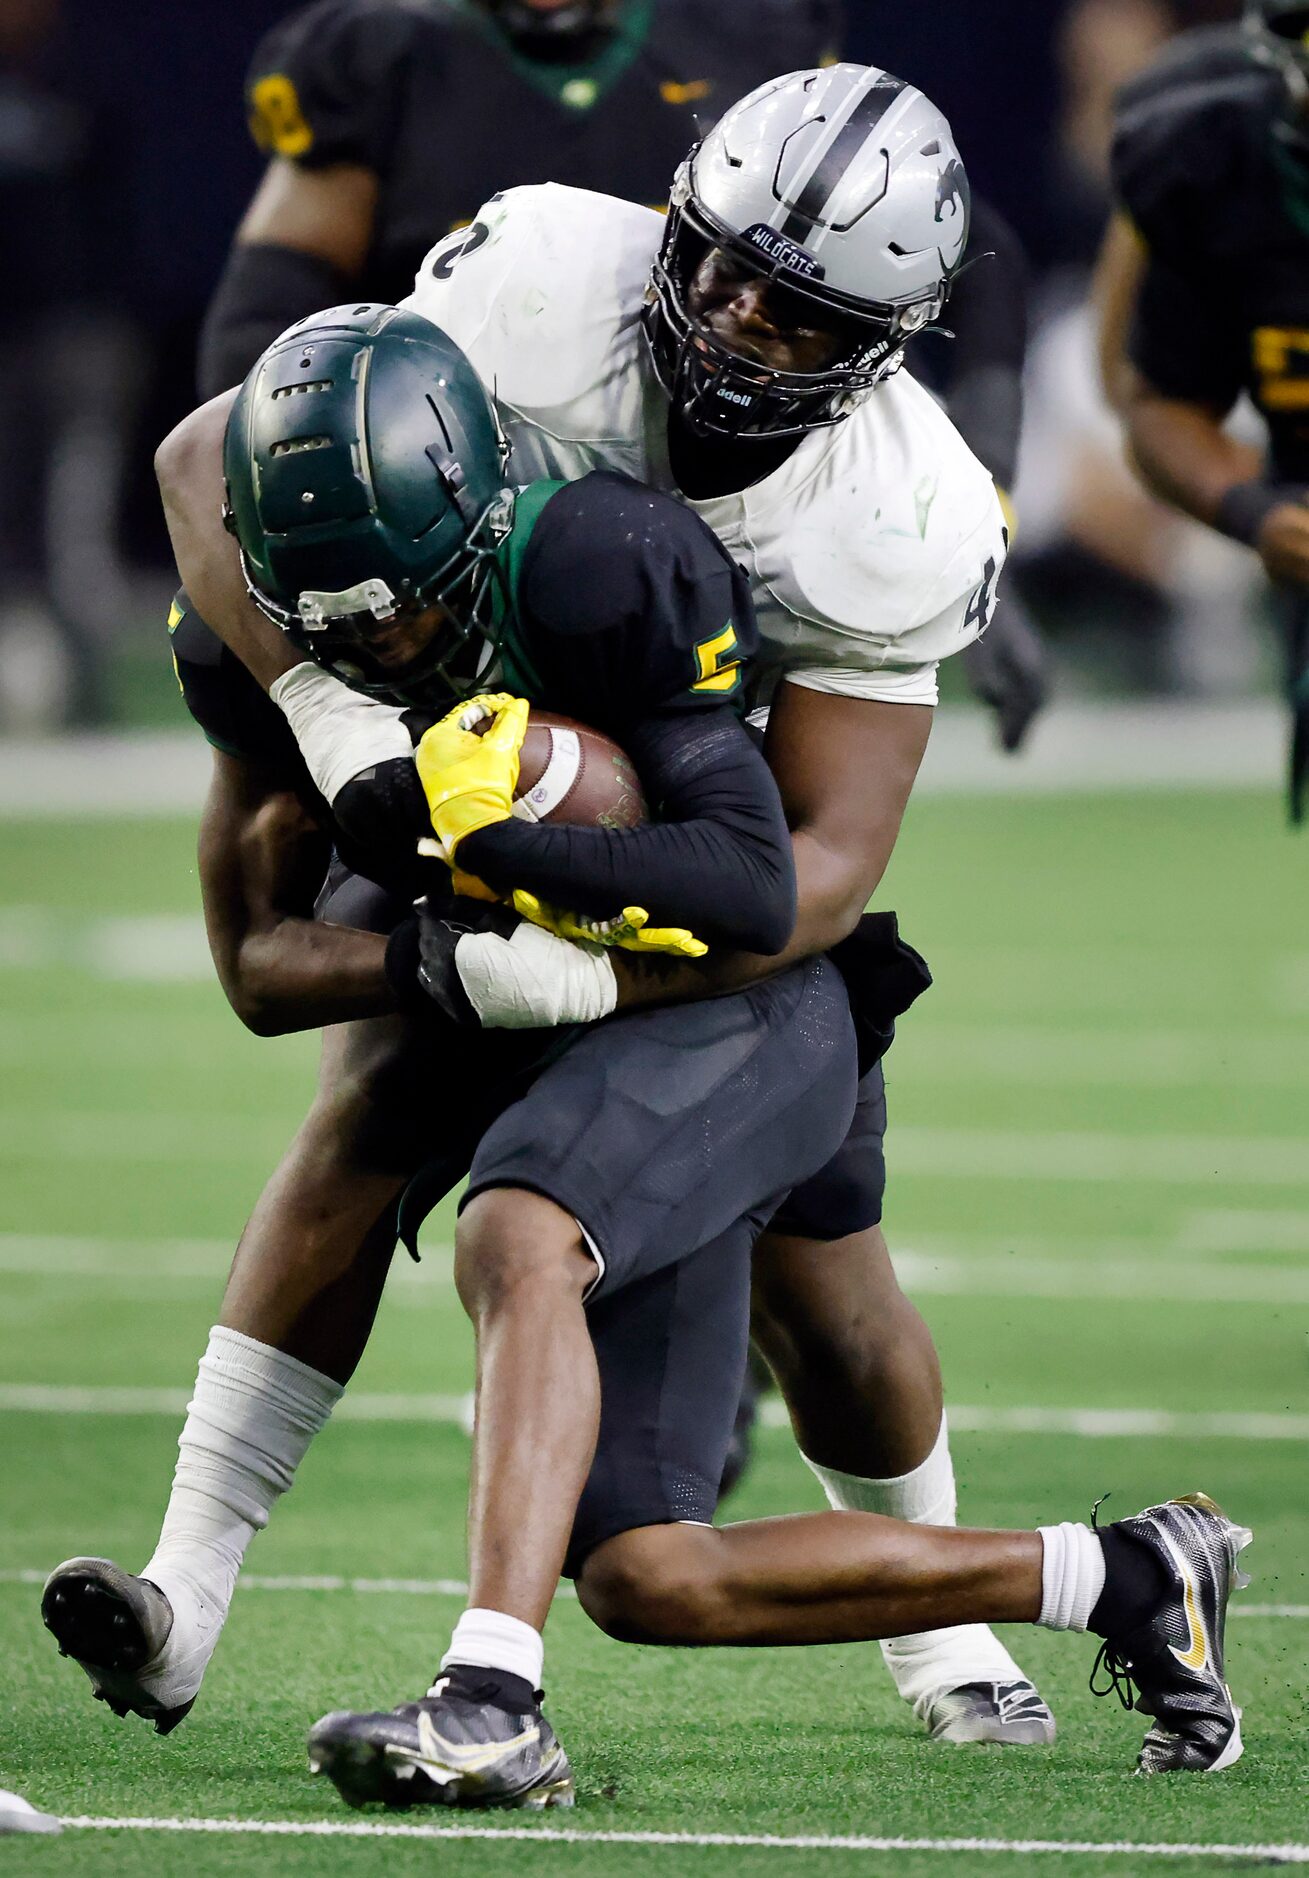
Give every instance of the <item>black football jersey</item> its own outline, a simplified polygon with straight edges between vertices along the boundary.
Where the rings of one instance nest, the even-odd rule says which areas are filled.
[[[704,522],[675,500],[614,472],[595,472],[573,483],[535,483],[520,496],[514,530],[504,555],[512,603],[501,648],[501,684],[536,704],[571,716],[621,740],[626,726],[652,716],[741,705],[744,667],[758,650],[758,632],[747,577]]]
[[[1251,59],[1237,28],[1212,28],[1182,35],[1118,96],[1112,173],[1118,199],[1141,233],[1149,252],[1130,343],[1133,359],[1146,378],[1166,395],[1214,404],[1225,411],[1246,390],[1269,424],[1272,473],[1283,480],[1309,481],[1309,123],[1302,134],[1291,129],[1283,80]]]
[[[585,65],[526,59],[471,0],[316,0],[273,28],[257,50],[246,88],[251,131],[262,148],[311,168],[348,162],[374,170],[381,182],[373,248],[362,278],[372,296],[395,301],[408,293],[423,255],[446,233],[465,224],[495,190],[551,180],[662,207],[675,169],[701,133],[737,99],[771,76],[821,63],[835,52],[839,28],[837,0],[620,0],[615,27]]]
[[[747,579],[701,518],[671,498],[610,472],[596,472],[573,483],[536,483],[520,493],[513,530],[500,551],[511,605],[504,626],[499,674],[487,680],[544,707],[576,718],[620,740],[626,726],[657,714],[688,713],[738,704],[743,692],[743,667],[757,650],[758,634]],[[171,647],[183,698],[213,746],[271,771],[331,820],[313,788],[286,718],[181,594],[170,612]]]

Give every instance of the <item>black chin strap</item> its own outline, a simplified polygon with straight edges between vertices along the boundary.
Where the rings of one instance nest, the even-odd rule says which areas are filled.
[[[590,42],[606,30],[612,9],[609,0],[574,0],[572,4],[546,12],[535,9],[522,0],[481,0],[484,8],[519,49],[531,57],[579,59],[591,50]]]

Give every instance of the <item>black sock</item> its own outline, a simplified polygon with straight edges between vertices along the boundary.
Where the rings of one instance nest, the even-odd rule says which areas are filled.
[[[1088,1630],[1104,1638],[1134,1631],[1148,1619],[1171,1584],[1168,1573],[1152,1548],[1116,1523],[1096,1531],[1104,1553],[1106,1572],[1104,1587],[1088,1621]]]
[[[445,1683],[443,1694],[481,1703],[493,1703],[512,1712],[529,1712],[537,1706],[538,1694],[526,1679],[498,1669],[477,1665],[456,1664],[440,1672],[437,1680]]]

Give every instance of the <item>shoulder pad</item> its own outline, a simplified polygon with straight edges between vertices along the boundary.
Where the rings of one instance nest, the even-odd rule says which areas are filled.
[[[841,633],[893,643],[935,617],[976,583],[975,555],[969,545],[992,537],[1003,562],[1002,519],[993,481],[931,394],[903,371],[877,388],[849,421],[835,428],[820,471],[803,491],[784,530],[785,564],[768,582],[792,612],[835,626]]]
[[[664,226],[657,212],[593,192],[552,184],[511,188],[482,207],[470,230],[446,237],[422,263],[413,293],[404,303],[445,329],[468,354],[484,383],[493,384],[499,403],[522,413],[551,412],[554,423],[582,396],[622,374],[637,333],[645,290]]]
[[[317,165],[346,160],[379,168],[399,105],[395,92],[417,39],[424,40],[423,57],[432,59],[449,25],[420,0],[314,0],[274,26],[258,45],[247,76],[246,95],[251,135],[264,152]]]

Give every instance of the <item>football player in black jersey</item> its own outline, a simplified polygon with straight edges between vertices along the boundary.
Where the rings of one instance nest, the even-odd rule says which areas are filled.
[[[1309,4],[1290,0],[1249,0],[1241,24],[1183,34],[1119,95],[1112,172],[1119,206],[1101,259],[1102,359],[1107,392],[1123,417],[1132,458],[1150,490],[1177,508],[1255,550],[1275,585],[1286,634],[1288,691],[1293,717],[1289,801],[1293,821],[1303,820],[1309,764]],[[1249,396],[1268,425],[1267,451],[1257,451],[1225,433],[1225,421],[1242,392]]]
[[[456,1176],[460,1133],[480,1132],[457,1240],[457,1280],[479,1335],[479,1404],[471,1553],[473,1596],[430,1693],[392,1712],[330,1715],[312,1731],[310,1758],[354,1802],[539,1806],[571,1802],[572,1770],[540,1710],[541,1629],[560,1566],[576,1574],[584,1608],[613,1635],[668,1643],[844,1641],[982,1618],[1100,1631],[1116,1671],[1129,1664],[1158,1718],[1141,1757],[1147,1769],[1230,1765],[1240,1732],[1221,1678],[1223,1616],[1244,1534],[1202,1500],[1156,1508],[1100,1534],[1070,1524],[1033,1534],[941,1531],[854,1513],[708,1529],[746,1341],[750,1241],[784,1187],[820,1158],[853,1097],[853,1043],[829,963],[811,960],[731,998],[623,1018],[553,1045],[542,1068],[540,1035],[523,1039],[531,1087],[488,1121],[494,1093],[449,1027],[426,1034],[428,1108],[407,1121],[446,1134],[446,1178]],[[232,506],[251,590],[302,651],[355,683],[432,702],[431,679],[467,690],[505,659],[531,682],[578,633],[578,579],[600,530],[619,615],[584,628],[598,661],[562,656],[556,672],[631,736],[654,714],[650,763],[676,750],[665,784],[700,810],[659,830],[526,830],[540,858],[566,838],[580,895],[597,890],[592,848],[622,869],[638,848],[658,872],[660,848],[680,846],[679,906],[692,903],[703,867],[731,882],[734,846],[759,860],[778,845],[774,801],[719,693],[705,694],[697,592],[750,643],[748,603],[714,538],[680,506],[605,474],[527,498],[528,539],[517,548],[494,473],[476,461],[479,400],[440,335],[442,403],[426,433],[409,424],[392,448],[373,419],[405,406],[406,347],[432,344],[403,316],[317,337],[313,392],[332,394],[323,365],[368,355],[346,398],[291,397],[301,346],[277,347],[228,433]],[[96,1560],[70,1560],[46,1586],[45,1620],[110,1702],[175,1726],[193,1699],[245,1550],[340,1391],[334,1379],[285,1348],[307,1332],[276,1293],[259,1298],[261,1338],[239,1328],[262,1280],[234,1281],[197,1384],[163,1541],[140,1578]],[[503,698],[481,744],[447,718],[418,744],[427,805],[447,853],[491,873],[513,783]],[[354,1218],[382,1241],[392,1232],[397,1146],[391,1142],[353,1198]],[[636,558],[634,591],[655,603],[640,632],[627,627],[618,541]],[[404,948],[388,941],[389,982],[419,1009]],[[1201,1669],[1177,1667],[1179,1630],[1203,1645]],[[314,1309],[360,1301],[337,1293],[320,1271]],[[368,484],[359,469],[359,421],[370,439]],[[760,907],[779,903],[768,882],[747,889]],[[527,848],[507,863],[516,877],[533,877]],[[511,606],[487,607],[503,575]],[[448,1107],[431,1105],[438,1062]],[[289,1335],[264,1342],[279,1311]],[[228,666],[229,705],[244,680]],[[306,1286],[282,1259],[281,1281]]]
[[[252,592],[314,661],[300,666],[301,681],[344,672],[372,696],[392,697],[398,744],[407,752],[391,809],[405,836],[382,844],[354,839],[313,783],[285,718],[182,599],[174,609],[171,645],[184,697],[216,753],[199,854],[205,910],[216,966],[234,1007],[258,1031],[338,1026],[325,1043],[322,1098],[258,1208],[238,1256],[202,1372],[160,1546],[141,1580],[101,1561],[72,1560],[52,1576],[44,1610],[63,1646],[118,1709],[148,1714],[165,1731],[182,1719],[196,1695],[245,1545],[291,1474],[365,1343],[396,1231],[396,1200],[408,1176],[430,1155],[428,1204],[465,1173],[477,1150],[460,1291],[477,1323],[490,1414],[478,1447],[486,1571],[525,1533],[554,1584],[570,1530],[574,1571],[590,1551],[622,1528],[681,1517],[710,1518],[745,1358],[750,1245],[787,1191],[831,1156],[848,1130],[856,1085],[855,1041],[835,968],[812,963],[748,994],[578,1030],[504,1032],[489,1044],[442,1018],[421,972],[423,937],[413,892],[424,885],[452,918],[460,903],[440,862],[419,862],[415,845],[432,817],[411,760],[413,734],[434,712],[494,681],[622,736],[661,810],[659,821],[623,831],[549,826],[497,813],[496,781],[515,775],[526,705],[505,694],[455,710],[419,741],[419,765],[450,766],[455,780],[432,781],[440,833],[469,887],[517,884],[554,903],[597,913],[626,907],[624,930],[595,929],[596,944],[693,946],[688,934],[650,931],[633,907],[637,885],[654,908],[685,910],[716,943],[778,952],[796,910],[791,846],[775,781],[735,709],[758,636],[746,581],[706,525],[672,500],[609,474],[512,491],[487,396],[457,349],[417,314],[349,309],[272,347],[239,399],[229,428],[228,487]],[[589,1364],[612,1373],[595,1475],[586,1505],[576,1510],[596,1436],[585,1428],[573,1479],[565,1455],[537,1452],[561,1412],[569,1421]],[[511,915],[525,970],[540,944],[558,944]],[[558,1245],[559,1203],[588,1223]],[[494,715],[485,737],[464,730],[461,709]],[[519,1269],[515,1283],[497,1285],[506,1257]],[[462,909],[474,921],[490,917],[483,899]]]

